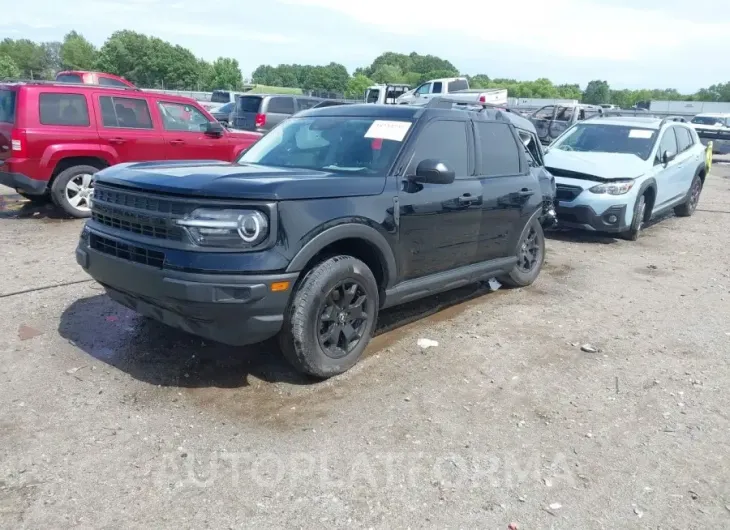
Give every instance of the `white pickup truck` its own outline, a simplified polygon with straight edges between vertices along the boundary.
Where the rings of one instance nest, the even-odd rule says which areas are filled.
[[[451,99],[462,100],[466,103],[471,102],[477,102],[501,105],[507,105],[507,89],[470,89],[466,78],[460,78],[447,78],[430,80],[423,83],[413,90],[402,95],[396,99],[396,104],[421,105],[425,104],[434,97],[447,97]]]

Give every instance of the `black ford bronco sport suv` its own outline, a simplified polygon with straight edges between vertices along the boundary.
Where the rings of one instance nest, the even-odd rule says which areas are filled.
[[[492,277],[509,286],[528,286],[538,277],[545,256],[542,221],[546,215],[539,164],[528,161],[530,155],[509,112],[487,108],[472,111],[454,110],[448,100],[434,100],[425,107],[378,105],[345,105],[309,110],[287,120],[255,143],[234,163],[203,161],[130,163],[114,166],[96,173],[91,215],[82,232],[76,252],[77,262],[106,289],[111,298],[142,314],[197,335],[233,345],[256,343],[278,335],[284,355],[300,371],[323,378],[346,371],[357,362],[369,340],[380,309]]]

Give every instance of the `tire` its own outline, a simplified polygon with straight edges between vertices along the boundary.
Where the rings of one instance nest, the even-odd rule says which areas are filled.
[[[91,212],[89,206],[88,193],[92,189],[91,178],[99,169],[95,167],[86,165],[81,165],[68,168],[57,175],[51,188],[51,196],[54,204],[60,208],[69,215],[76,218],[85,218],[90,216]],[[80,194],[82,195],[79,204],[74,204],[74,198]],[[78,190],[75,195],[71,185],[75,185]]]
[[[34,205],[45,205],[49,203],[51,199],[50,195],[46,193],[45,194],[35,195],[28,194],[21,192],[17,193],[24,198],[29,201]]]
[[[675,207],[674,210],[675,215],[679,217],[689,217],[694,213],[698,203],[703,186],[702,180],[699,175],[695,175],[686,199],[683,203]]]
[[[497,278],[499,282],[508,287],[516,288],[529,286],[536,280],[539,275],[543,265],[545,256],[545,241],[543,229],[537,216],[533,216],[524,229],[520,237],[517,253],[518,262],[509,273]]]
[[[629,241],[637,241],[643,227],[646,208],[646,197],[643,193],[637,200],[634,206],[633,216],[631,225],[629,229],[621,234],[623,238]]]
[[[377,283],[372,272],[365,263],[352,257],[340,255],[323,261],[309,271],[297,287],[285,314],[283,328],[279,335],[279,342],[284,356],[298,371],[320,378],[327,378],[345,372],[358,362],[369,341],[377,319],[379,304],[379,292]],[[348,345],[346,341],[347,333],[356,331],[358,339]],[[349,312],[341,307],[350,295]]]

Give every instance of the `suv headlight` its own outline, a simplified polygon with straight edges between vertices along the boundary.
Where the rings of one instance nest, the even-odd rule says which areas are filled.
[[[590,192],[598,194],[621,195],[625,194],[631,190],[634,184],[634,180],[626,180],[624,181],[617,181],[598,185],[589,189]]]
[[[239,210],[225,209],[221,210],[207,209],[197,209],[188,217],[177,220],[176,224],[185,228],[197,245],[209,247],[240,248],[252,248],[264,241],[269,234],[269,224],[267,216],[258,210]]]

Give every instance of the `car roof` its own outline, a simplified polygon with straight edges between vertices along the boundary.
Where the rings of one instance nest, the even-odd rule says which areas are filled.
[[[124,97],[133,97],[141,95],[149,96],[172,103],[178,103],[189,104],[196,101],[191,98],[169,94],[145,91],[141,89],[132,87],[117,87],[93,84],[56,82],[52,81],[0,81],[0,87],[7,88],[37,88],[45,91],[56,92],[79,92],[98,91]]]
[[[299,117],[320,116],[357,117],[391,118],[392,119],[413,119],[418,112],[422,111],[422,107],[418,106],[402,105],[385,105],[369,104],[361,103],[363,104],[341,105],[315,108],[306,110],[298,114]]]
[[[640,128],[656,129],[660,129],[663,120],[661,118],[636,116],[616,116],[614,117],[596,117],[577,123],[585,123],[606,125],[613,126],[632,126]]]
[[[726,117],[730,117],[730,113],[701,113],[694,116],[697,117],[722,117],[722,118]]]

